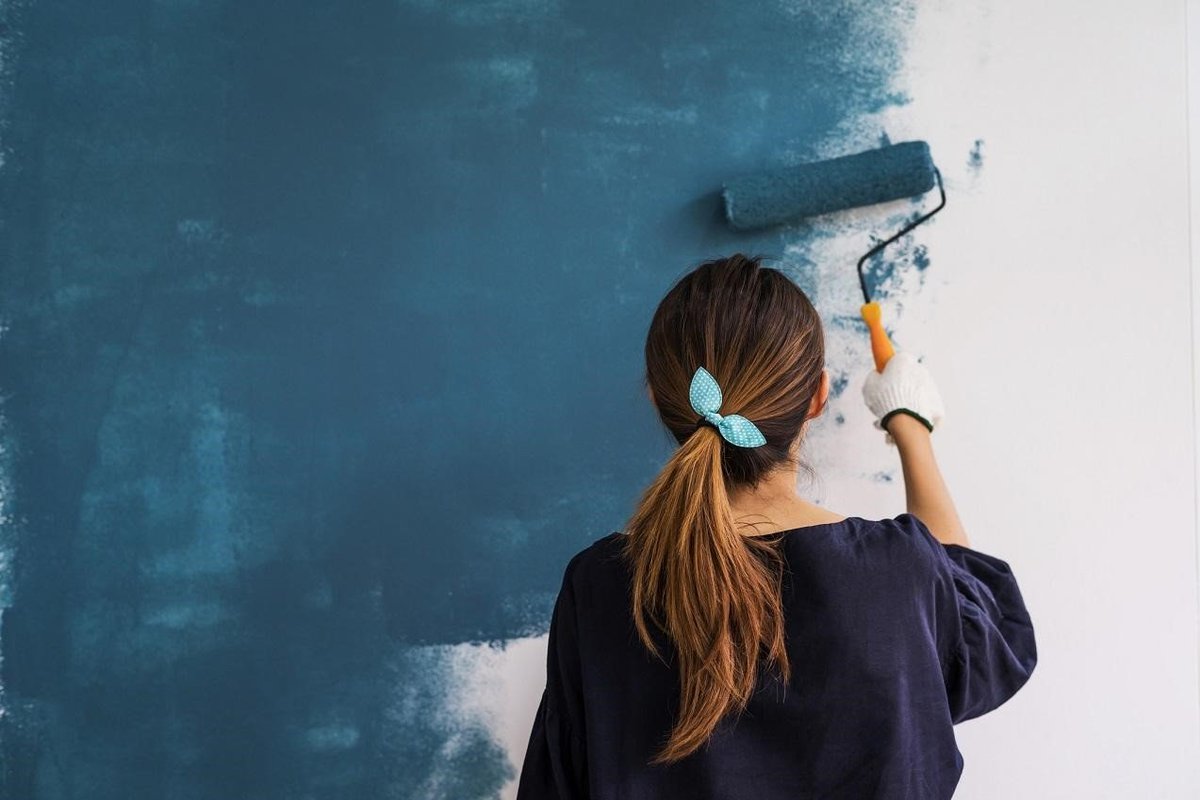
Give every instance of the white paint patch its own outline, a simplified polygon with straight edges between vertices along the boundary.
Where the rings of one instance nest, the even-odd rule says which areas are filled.
[[[395,706],[384,713],[399,730],[412,729],[416,715],[426,713],[429,708],[438,708],[437,717],[422,722],[444,736],[442,750],[432,762],[438,766],[409,797],[443,797],[443,788],[452,784],[452,776],[442,772],[459,762],[454,753],[471,742],[462,733],[484,729],[490,738],[507,753],[513,775],[500,793],[502,799],[515,797],[520,767],[523,761],[533,721],[545,684],[548,636],[509,640],[500,645],[470,644],[408,648],[400,657],[410,664],[417,664],[424,673],[440,676],[433,690],[441,694],[431,698],[418,696],[416,686],[399,686]]]

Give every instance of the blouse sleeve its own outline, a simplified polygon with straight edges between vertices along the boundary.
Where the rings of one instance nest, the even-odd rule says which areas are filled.
[[[955,724],[983,715],[1005,703],[1027,682],[1037,663],[1036,642],[1032,623],[1015,576],[1006,561],[962,545],[940,543],[916,516],[908,516],[934,563],[935,628],[952,720]]]
[[[545,689],[535,715],[519,780],[516,800],[585,800],[588,796],[587,769],[582,710],[579,651],[577,645],[577,620],[572,575],[578,556],[568,564],[552,615],[549,632]]]

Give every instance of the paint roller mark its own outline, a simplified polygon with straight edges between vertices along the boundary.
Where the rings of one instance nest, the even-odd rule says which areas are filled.
[[[906,92],[891,92],[884,95],[877,100],[873,106],[869,106],[868,109],[871,113],[878,113],[883,111],[890,106],[899,106],[906,105],[911,102],[911,98]]]
[[[360,739],[360,732],[358,728],[352,725],[339,725],[335,724],[309,729],[304,736],[306,746],[313,751],[329,751],[348,750],[357,745]]]
[[[558,17],[560,10],[558,0],[457,0],[453,2],[441,2],[437,0],[401,0],[401,5],[428,13],[444,13],[452,22],[465,26],[493,26],[506,23],[516,26],[542,22]]]
[[[182,242],[191,245],[204,245],[209,244],[218,245],[227,241],[229,237],[227,233],[219,228],[214,220],[208,219],[181,219],[176,224],[176,232]]]
[[[12,566],[17,536],[16,523],[12,512],[13,496],[11,460],[13,456],[7,416],[0,412],[0,620],[4,613],[12,604]],[[0,681],[0,718],[8,713],[8,702],[4,684]],[[0,337],[7,335],[7,323],[0,325]],[[3,643],[0,643],[0,667],[3,667]]]
[[[928,268],[930,261],[928,254],[928,250],[926,245],[922,244],[916,246],[913,251],[912,262],[918,271],[923,271]]]
[[[838,398],[848,385],[849,377],[845,372],[840,372],[831,384],[830,393],[831,398]]]
[[[976,139],[968,155],[967,166],[971,171],[976,173],[982,168],[984,160],[983,152],[984,140],[980,139]]]
[[[13,512],[14,496],[13,450],[18,438],[11,432],[7,409],[0,407],[0,623],[6,610],[13,605],[13,566],[17,541],[22,532]],[[13,95],[13,79],[18,32],[9,22],[17,18],[19,4],[0,2],[0,170],[6,166],[7,153],[12,146],[9,141],[11,99]],[[95,293],[91,286],[65,287],[61,285],[51,293],[57,303],[91,298]],[[0,678],[0,718],[8,716],[8,690]],[[14,387],[9,379],[1,388],[6,398],[17,387],[16,395],[24,392],[26,386]],[[0,642],[0,675],[8,673],[4,660],[7,639]],[[7,338],[10,323],[7,318],[0,320],[0,339]],[[21,283],[13,279],[15,271],[3,270],[10,288]],[[11,756],[12,751],[5,750],[0,757]],[[25,297],[17,300],[18,309]],[[16,222],[13,227],[20,228],[20,223]],[[12,346],[5,342],[5,350]],[[8,627],[0,624],[0,630]],[[54,315],[62,313],[55,310]]]
[[[515,111],[529,106],[537,97],[539,88],[537,71],[530,57],[497,57],[482,61],[465,62],[459,66],[473,100],[470,106],[481,112],[502,113]]]
[[[829,317],[829,324],[840,329],[866,333],[868,329],[861,316],[846,314],[836,314]]]
[[[710,51],[703,43],[689,41],[669,43],[660,50],[660,58],[664,70],[671,70],[679,68],[687,68],[706,63],[710,60]]]
[[[908,290],[919,288],[931,263],[928,248],[925,244],[918,242],[914,236],[920,228],[893,243],[865,263],[864,270],[867,286],[873,301],[903,294]],[[924,212],[919,209],[899,222],[893,221],[886,226],[890,230],[897,230],[914,221]],[[918,283],[916,287],[906,287],[907,274],[916,272]],[[885,236],[872,235],[871,247],[884,240]],[[934,224],[935,219],[924,224]]]
[[[678,108],[659,107],[646,104],[634,104],[627,108],[622,113],[605,116],[602,121],[618,125],[637,126],[646,125],[679,124],[691,125],[696,123],[698,119],[698,113],[695,105],[690,105]]]

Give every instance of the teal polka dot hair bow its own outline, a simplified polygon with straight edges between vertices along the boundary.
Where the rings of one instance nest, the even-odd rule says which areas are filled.
[[[697,425],[707,422],[717,428],[723,438],[736,446],[751,448],[766,444],[766,439],[754,423],[742,416],[735,414],[723,415],[718,412],[723,400],[721,389],[712,375],[702,367],[696,370],[691,381],[689,392],[690,403],[695,412],[702,416],[697,421]]]

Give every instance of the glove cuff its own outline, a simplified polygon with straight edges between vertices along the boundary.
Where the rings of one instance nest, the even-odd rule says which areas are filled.
[[[932,433],[934,429],[933,425],[930,421],[920,414],[908,408],[900,407],[893,410],[884,415],[880,420],[880,426],[886,430],[887,422],[895,415],[901,413],[907,414],[915,418],[919,421]]]

